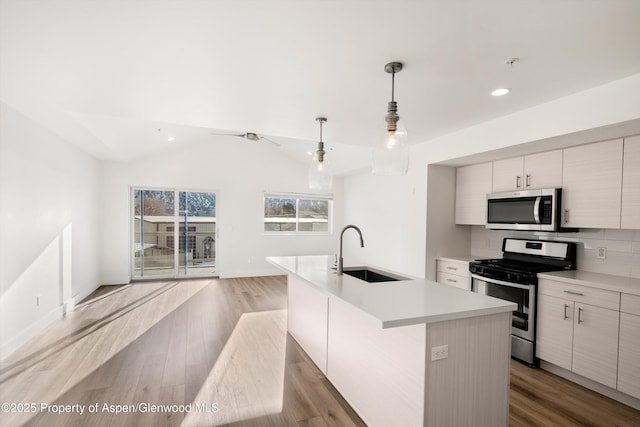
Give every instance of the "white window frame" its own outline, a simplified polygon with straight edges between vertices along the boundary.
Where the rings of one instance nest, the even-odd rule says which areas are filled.
[[[333,195],[324,195],[300,193],[265,192],[262,201],[262,226],[263,234],[268,235],[311,235],[315,236],[322,235],[331,235],[333,230]],[[265,222],[264,209],[265,200],[269,198],[295,199],[296,207],[295,230],[278,231],[274,230],[270,230],[268,231],[264,229]],[[324,200],[328,201],[327,231],[300,231],[299,228],[300,221],[299,214],[299,204],[301,200]]]

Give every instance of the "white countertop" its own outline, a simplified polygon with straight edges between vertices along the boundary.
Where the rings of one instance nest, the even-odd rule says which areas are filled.
[[[513,311],[517,308],[516,304],[507,301],[486,296],[423,279],[412,279],[403,281],[376,283],[368,283],[347,275],[339,276],[331,268],[335,261],[335,255],[319,255],[317,256],[296,256],[268,257],[267,261],[287,273],[294,274],[331,298],[335,298],[345,302],[379,322],[382,328],[389,328],[424,323],[431,323]],[[371,267],[384,272],[383,268]]]
[[[636,295],[640,295],[640,279],[606,274],[596,273],[578,270],[563,271],[538,273],[538,277],[541,278],[559,281],[613,291],[626,293]]]

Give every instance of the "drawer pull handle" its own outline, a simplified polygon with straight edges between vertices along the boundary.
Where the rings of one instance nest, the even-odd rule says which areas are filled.
[[[457,283],[457,280],[452,279],[448,278],[446,280],[450,282]]]
[[[562,320],[566,320],[568,319],[567,312],[567,308],[568,308],[570,307],[566,304],[564,304],[564,319]]]
[[[582,293],[568,290],[564,290],[565,293],[578,296],[584,296],[584,294]]]
[[[456,267],[447,266],[446,269],[451,270],[457,271],[459,269]]]
[[[582,314],[583,309],[579,307],[578,310],[578,324],[582,323],[581,316],[581,312]]]

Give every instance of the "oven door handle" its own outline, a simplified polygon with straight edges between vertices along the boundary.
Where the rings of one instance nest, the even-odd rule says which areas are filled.
[[[490,283],[505,286],[518,288],[522,289],[526,289],[528,290],[533,285],[526,285],[510,282],[503,281],[491,278],[487,278],[476,274],[471,274],[471,277],[480,280]]]

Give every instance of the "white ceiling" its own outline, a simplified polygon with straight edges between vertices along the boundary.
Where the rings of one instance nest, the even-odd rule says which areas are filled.
[[[366,166],[370,143],[382,132],[391,85],[390,75],[382,70],[389,61],[402,61],[406,68],[396,76],[396,99],[413,143],[420,143],[454,131],[640,72],[640,0],[509,0],[493,1],[453,0],[391,1],[321,0],[199,1],[75,0],[0,0],[0,99],[99,158],[126,161],[153,153],[169,144],[184,144],[196,140],[227,138],[230,143],[252,144],[241,139],[213,136],[211,132],[260,133],[282,145],[273,148],[304,162],[320,136],[315,116],[327,115],[323,136],[336,161],[335,172],[344,173]],[[502,86],[513,88],[512,93],[502,98],[491,97],[488,92]],[[512,69],[503,62],[512,56],[521,59]],[[169,133],[177,139],[171,143],[165,141]]]

